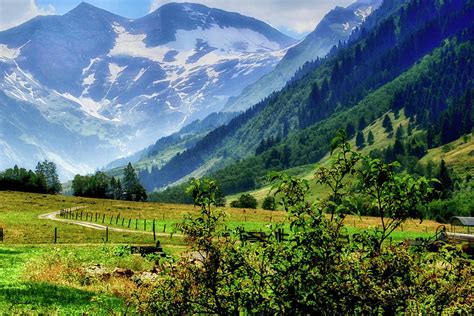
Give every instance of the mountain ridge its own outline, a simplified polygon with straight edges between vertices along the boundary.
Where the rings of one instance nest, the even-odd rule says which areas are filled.
[[[276,66],[274,70],[243,90],[242,94],[235,98],[230,99],[224,110],[234,111],[239,110],[244,110],[260,101],[271,93],[280,90],[291,78],[297,71],[301,67],[306,63],[326,56],[334,46],[349,39],[353,31],[364,22],[367,17],[381,4],[381,0],[371,0],[363,2],[358,1],[346,7],[342,7],[338,6],[326,14],[311,33],[308,34],[302,41],[290,48],[282,59]],[[366,12],[361,15],[359,11]]]
[[[48,122],[62,125],[84,142],[88,141],[88,135],[98,135],[98,150],[89,153],[100,157],[87,160],[87,170],[91,171],[118,157],[132,153],[149,145],[161,136],[171,134],[187,123],[219,110],[230,96],[236,95],[247,85],[273,69],[288,45],[295,41],[268,25],[255,19],[201,6],[194,8],[208,12],[203,25],[192,16],[202,17],[204,13],[190,9],[190,4],[173,4],[180,9],[167,18],[189,16],[188,20],[180,19],[169,31],[174,40],[161,45],[153,45],[153,35],[159,33],[153,28],[161,22],[153,23],[153,17],[166,11],[169,6],[138,19],[130,20],[83,2],[71,11],[61,16],[37,17],[19,26],[0,33],[0,86],[11,103],[26,102],[34,106]],[[66,150],[54,151],[48,158],[59,164],[63,177],[70,177],[75,173],[64,170],[67,165],[77,165],[69,158],[76,155],[80,147],[72,142]],[[46,158],[41,146],[55,148],[45,140],[32,146],[20,138],[17,156],[29,157],[33,160]],[[1,167],[8,167],[18,160],[3,155]],[[249,28],[241,29],[234,24],[245,25],[251,21]],[[6,143],[19,141],[11,138],[1,140]],[[221,28],[216,22],[223,24],[228,17],[226,28]],[[107,152],[100,153],[100,148],[107,148]],[[258,32],[259,28],[270,37]],[[36,162],[31,161],[29,168]]]

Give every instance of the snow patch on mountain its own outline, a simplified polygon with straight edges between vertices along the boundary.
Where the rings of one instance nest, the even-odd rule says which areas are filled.
[[[90,70],[94,63],[95,63],[101,59],[99,58],[94,58],[90,60],[90,62],[87,67],[85,67],[82,71],[82,75],[84,75]]]
[[[83,111],[89,115],[102,120],[107,121],[114,121],[118,122],[119,120],[118,118],[110,119],[104,116],[99,113],[102,108],[110,104],[109,100],[105,99],[100,102],[97,102],[89,98],[82,96],[78,98],[74,96],[69,93],[60,93],[55,91],[56,94],[77,104],[80,105],[82,111]]]
[[[138,81],[147,70],[148,69],[141,68],[143,69],[140,69],[139,73],[134,77],[133,81],[136,82]]]
[[[17,58],[20,55],[21,51],[20,49],[16,48],[10,48],[6,45],[2,44],[0,44],[0,60],[9,60]]]
[[[147,58],[154,61],[175,65],[184,65],[188,63],[194,64],[196,62],[190,62],[190,58],[206,45],[210,48],[218,49],[218,54],[210,52],[204,56],[212,55],[214,58],[206,60],[208,64],[220,60],[236,53],[263,52],[280,50],[280,46],[278,43],[268,40],[265,36],[250,29],[239,29],[231,27],[224,28],[214,25],[207,29],[199,28],[192,30],[178,30],[175,35],[176,40],[160,46],[154,47],[147,47],[145,43],[146,34],[132,34],[126,31],[125,28],[114,26],[118,35],[116,39],[115,45],[109,53],[109,56],[119,56],[123,55],[137,57]],[[167,57],[170,52],[177,52],[171,62]],[[243,37],[247,42],[242,42]]]
[[[360,17],[362,21],[364,21],[366,20],[368,16],[372,14],[376,8],[372,6],[369,6],[369,7],[362,9],[357,9],[355,12],[356,15]]]
[[[113,82],[114,84],[119,76],[120,78],[121,73],[128,67],[126,66],[120,66],[116,64],[113,63],[109,63],[108,67],[110,75],[108,78],[108,81],[113,84]]]
[[[93,74],[88,75],[88,77],[84,78],[83,81],[83,86],[88,86],[92,85],[95,81],[95,74],[91,73]]]

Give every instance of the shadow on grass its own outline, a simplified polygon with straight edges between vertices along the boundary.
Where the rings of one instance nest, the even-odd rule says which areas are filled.
[[[0,255],[7,255],[20,254],[26,252],[24,251],[16,250],[5,248],[0,248]]]
[[[14,306],[15,308],[19,308],[23,307],[27,310],[36,309],[44,309],[49,310],[53,309],[61,311],[82,311],[86,310],[115,311],[123,308],[123,303],[120,299],[111,297],[103,296],[97,297],[95,293],[78,289],[44,283],[26,282],[22,282],[11,286],[0,286],[0,305]]]

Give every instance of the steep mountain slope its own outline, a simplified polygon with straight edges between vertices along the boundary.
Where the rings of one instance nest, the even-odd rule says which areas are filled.
[[[123,172],[124,166],[131,162],[136,171],[149,170],[153,167],[160,167],[165,164],[178,153],[182,152],[187,149],[191,148],[200,140],[211,131],[220,126],[226,124],[237,115],[237,113],[225,112],[219,112],[208,115],[205,119],[194,121],[182,128],[177,132],[165,137],[161,138],[152,145],[130,156],[118,159],[108,164],[104,167],[108,174],[115,176],[121,176]]]
[[[89,170],[104,164],[108,160],[141,149],[159,137],[176,131],[185,123],[219,110],[230,96],[238,95],[245,87],[273,69],[285,52],[295,41],[262,22],[252,18],[195,4],[168,4],[140,19],[129,20],[83,3],[63,16],[41,16],[15,28],[0,33],[0,86],[10,103],[29,102],[49,123],[62,125],[75,136],[61,139],[68,144],[63,150],[52,152],[68,164],[75,165],[68,157],[82,149],[71,139],[80,139],[79,143],[87,142],[89,135],[98,135],[100,147],[108,148],[97,160],[86,164]],[[28,160],[31,156],[22,157],[23,153],[19,151],[17,159],[12,156],[1,156],[6,165]],[[38,157],[45,148],[41,143],[35,143],[36,149],[33,157]],[[15,143],[19,139],[2,139],[2,143]],[[43,139],[44,144],[51,144],[50,139]],[[89,153],[95,156],[98,151]],[[65,157],[63,151],[69,151]]]
[[[259,177],[269,170],[301,165],[318,161],[327,151],[329,142],[336,130],[357,119],[362,115],[371,122],[390,108],[400,106],[395,102],[402,93],[392,85],[382,90],[378,89],[391,82],[401,82],[404,72],[415,66],[414,70],[409,75],[411,79],[402,85],[413,95],[420,92],[420,99],[414,99],[420,108],[420,112],[409,110],[409,116],[416,115],[418,124],[424,128],[429,120],[436,120],[451,99],[459,96],[473,83],[466,78],[472,78],[471,48],[474,8],[471,0],[460,1],[456,0],[446,1],[441,4],[434,0],[421,2],[414,0],[405,5],[392,15],[377,22],[377,26],[327,60],[318,69],[252,108],[223,127],[212,132],[193,148],[174,158],[162,168],[141,176],[149,188],[160,187],[197,173],[204,168],[210,171],[209,161],[214,161],[213,170],[217,170],[242,157],[253,156],[261,140],[286,138],[282,144],[274,143],[261,154],[244,160],[217,173],[217,178],[228,181],[227,191],[253,187]],[[436,88],[433,93],[441,97],[425,105],[422,101],[427,90],[425,86]],[[444,46],[429,63],[415,64],[439,46]],[[431,119],[427,114],[430,105],[436,108],[436,115]],[[446,47],[442,44],[447,38],[451,38]],[[436,83],[438,77],[444,84]],[[459,45],[453,37],[458,37]],[[455,78],[450,84],[449,78]],[[352,110],[356,105],[358,110]]]
[[[295,72],[307,62],[324,57],[336,45],[341,42],[348,40],[353,31],[362,24],[365,20],[380,4],[382,0],[371,0],[367,1],[359,1],[345,8],[341,7],[337,7],[328,13],[317,26],[313,32],[306,36],[304,40],[288,50],[286,54],[273,71],[263,77],[255,83],[247,87],[238,98],[230,99],[225,109],[232,111],[245,110],[258,102],[275,91],[280,90],[295,73]]]

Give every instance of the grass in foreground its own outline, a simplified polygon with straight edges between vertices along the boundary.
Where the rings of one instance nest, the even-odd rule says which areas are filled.
[[[30,275],[37,272],[39,267],[34,264],[53,249],[47,246],[39,247],[16,246],[18,247],[0,247],[0,312],[11,314],[33,313],[38,314],[53,314],[57,313],[66,314],[88,313],[97,314],[104,314],[124,312],[126,308],[122,299],[108,293],[100,292],[78,287],[72,287],[67,284],[52,283],[45,279],[33,280]],[[58,265],[50,265],[49,269],[58,270]]]

